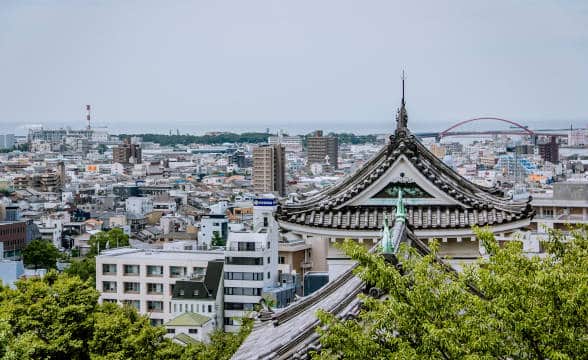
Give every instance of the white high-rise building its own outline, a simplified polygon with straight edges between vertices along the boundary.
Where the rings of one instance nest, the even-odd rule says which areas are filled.
[[[10,149],[14,147],[15,143],[15,135],[13,134],[0,134],[0,149]]]
[[[275,199],[269,199],[267,207],[260,205],[264,202],[257,201],[254,210],[254,219],[258,219],[253,232],[230,232],[225,253],[224,282],[225,303],[224,308],[224,323],[225,331],[236,331],[240,325],[240,319],[249,315],[262,301],[264,291],[279,285],[278,270],[278,242],[279,236],[277,223],[271,213],[275,208]]]

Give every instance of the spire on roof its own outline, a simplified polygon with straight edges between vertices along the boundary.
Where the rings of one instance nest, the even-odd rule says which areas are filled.
[[[402,190],[399,190],[398,195],[398,197],[396,207],[396,215],[395,217],[396,221],[400,221],[405,222],[406,220],[406,208],[405,210],[404,202],[402,196]]]
[[[392,231],[389,227],[388,221],[388,217],[386,213],[384,213],[384,220],[382,234],[382,238],[381,242],[382,246],[382,253],[385,254],[392,254],[394,251],[394,247],[392,243]]]
[[[401,106],[399,110],[398,111],[396,120],[397,124],[397,128],[396,130],[397,132],[401,130],[407,130],[407,121],[408,119],[405,104],[405,81],[406,77],[404,72],[403,70],[401,80],[402,78],[402,95]]]

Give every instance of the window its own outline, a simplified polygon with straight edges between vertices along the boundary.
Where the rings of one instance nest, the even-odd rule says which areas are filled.
[[[193,267],[193,269],[192,270],[194,275],[204,275],[206,271],[206,268],[202,267]]]
[[[110,292],[108,293],[116,292],[117,290],[117,283],[113,281],[103,281],[103,292]]]
[[[186,274],[186,267],[174,266],[170,266],[170,277],[178,277],[185,276]]]
[[[115,299],[102,299],[102,302],[105,303],[117,303],[117,300]]]
[[[182,296],[184,295],[184,289],[180,289],[179,291],[179,295]]]
[[[225,310],[240,310],[253,311],[255,307],[258,304],[250,303],[235,303],[227,302],[229,303],[225,303]]]
[[[198,333],[198,329],[192,328],[190,328],[189,331],[190,334],[196,334]]]
[[[163,276],[163,266],[148,265],[147,268],[147,276],[150,277],[156,277]]]
[[[231,287],[226,287],[225,290],[225,295],[236,295],[255,296],[261,296],[261,288],[251,288]]]
[[[263,280],[263,273],[243,272],[226,272],[224,275],[224,279],[227,280],[243,280],[256,281]]]
[[[278,264],[285,264],[285,257],[281,256],[278,258]]]
[[[123,283],[124,287],[124,293],[139,293],[140,291],[140,283],[134,282],[125,282]]]
[[[198,296],[199,295],[199,291],[195,289],[194,291],[193,289],[193,296]]]
[[[124,270],[124,275],[129,276],[138,276],[139,274],[139,265],[125,265],[123,266]]]
[[[147,293],[150,294],[163,294],[163,284],[157,283],[147,283]]]
[[[173,328],[168,328],[167,331],[168,334],[175,334],[175,329]]]
[[[138,300],[124,300],[122,301],[123,305],[131,306],[135,308],[138,311],[140,311],[140,301]]]
[[[227,263],[225,264],[238,265],[263,265],[263,258],[259,257],[255,258],[243,257],[226,257],[225,262]]]
[[[116,270],[116,264],[103,264],[102,267],[103,275],[115,275],[117,271]]]
[[[267,259],[267,263],[270,264],[271,260],[270,262],[271,258],[269,257]]]
[[[208,305],[208,313],[211,313],[212,311],[212,305]]]
[[[240,251],[254,251],[256,250],[256,246],[255,242],[238,242],[237,245],[237,250]]]
[[[163,325],[163,319],[150,319],[150,322],[152,326],[159,326]]]
[[[163,302],[161,301],[147,301],[147,311],[150,312],[162,312],[163,310]]]
[[[267,274],[267,279],[269,280],[271,278],[270,273],[269,271]]]

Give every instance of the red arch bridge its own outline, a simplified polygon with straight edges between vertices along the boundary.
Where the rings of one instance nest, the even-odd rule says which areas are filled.
[[[493,117],[479,117],[461,121],[440,132],[422,132],[414,134],[420,137],[435,137],[439,139],[450,136],[486,135],[500,135],[504,134],[509,135],[513,135],[530,136],[534,138],[538,136],[567,136],[567,129],[552,129],[532,130],[525,126],[517,122],[503,118]],[[459,128],[469,123],[478,122],[488,122],[486,121],[500,122],[509,124],[511,128],[506,130],[490,130],[474,131],[470,130],[464,131],[455,131]]]

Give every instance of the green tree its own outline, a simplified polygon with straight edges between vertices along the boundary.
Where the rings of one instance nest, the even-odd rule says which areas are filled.
[[[574,359],[585,358],[588,350],[588,227],[573,231],[573,240],[564,242],[561,233],[551,232],[546,246],[548,254],[544,257],[528,257],[523,253],[521,244],[514,240],[501,249],[488,229],[475,229],[478,239],[483,242],[490,255],[487,259],[482,259],[459,274],[448,270],[436,257],[436,243],[432,247],[433,253],[422,258],[412,249],[402,246],[398,257],[401,261],[401,269],[387,264],[381,256],[369,253],[359,245],[347,241],[343,246],[344,250],[360,264],[357,273],[362,279],[386,292],[389,296],[382,300],[363,296],[364,308],[356,319],[342,320],[323,312],[318,313],[323,325],[318,330],[323,351],[312,356],[317,359],[353,359],[369,357],[379,359],[389,358],[408,359]]]
[[[99,144],[97,148],[97,149],[99,153],[100,154],[104,154],[108,148],[107,147],[105,144]]]
[[[101,251],[107,248],[113,248],[127,246],[129,245],[129,237],[124,233],[122,229],[118,228],[114,228],[106,232],[103,231],[91,236],[88,243],[90,247],[89,255],[97,255],[98,251],[98,246]]]
[[[210,342],[206,344],[204,343],[193,344],[186,347],[185,352],[181,355],[181,360],[229,360],[237,350],[241,344],[251,331],[253,324],[252,319],[247,318],[243,320],[239,333],[227,333],[220,331],[215,331],[210,337]]]
[[[185,350],[163,337],[165,330],[161,327],[150,326],[148,317],[138,315],[135,309],[130,307],[121,307],[115,304],[97,304],[98,292],[80,279],[51,271],[43,278],[35,278],[18,281],[15,289],[3,288],[0,292],[0,358],[5,359],[105,359],[170,359],[169,354],[175,354],[179,359]]]
[[[225,246],[226,244],[225,240],[223,239],[218,231],[213,231],[212,241],[211,242],[212,246]]]
[[[46,268],[48,269],[55,268],[56,262],[61,256],[59,250],[50,242],[46,240],[42,240],[34,240],[24,248],[22,255],[24,264],[28,266],[33,266],[36,271],[39,268]]]
[[[89,256],[79,260],[73,260],[70,264],[70,266],[64,271],[68,274],[72,276],[79,276],[82,280],[87,281],[89,280],[91,284],[94,288],[95,284],[96,264],[94,256]]]

